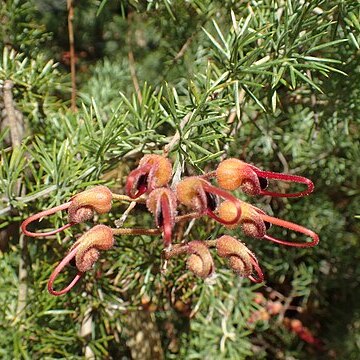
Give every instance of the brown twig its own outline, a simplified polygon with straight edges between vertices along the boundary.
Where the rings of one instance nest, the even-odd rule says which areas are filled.
[[[4,80],[3,92],[4,104],[9,123],[11,143],[13,149],[20,147],[22,139],[21,140],[22,135],[19,131],[19,126],[23,128],[23,123],[19,124],[19,120],[22,121],[23,117],[17,117],[16,114],[13,98],[12,89],[14,85],[11,80]],[[23,316],[27,301],[27,290],[28,288],[27,283],[28,273],[27,269],[28,265],[28,254],[27,241],[22,233],[19,239],[20,256],[19,265],[19,284],[17,308],[16,312],[20,317]],[[25,194],[23,189],[23,194],[20,194],[21,188],[21,180],[18,179],[15,186],[15,193],[24,196]],[[17,211],[13,212],[17,214]]]
[[[187,49],[191,43],[195,34],[195,33],[188,38],[179,51],[175,56],[173,60],[173,62],[175,62],[181,58],[185,53]]]
[[[76,112],[76,73],[75,58],[74,37],[73,20],[74,16],[74,12],[73,1],[71,0],[67,0],[68,18],[68,32],[70,52],[70,56],[71,78],[72,89],[71,96],[71,110]]]
[[[20,146],[21,142],[21,137],[18,130],[19,128],[16,114],[13,100],[12,89],[14,85],[11,80],[5,80],[3,87],[3,93],[4,105],[8,119],[9,123],[11,143],[13,148]]]
[[[178,129],[175,134],[172,138],[170,142],[165,146],[164,147],[163,152],[164,156],[167,156],[169,153],[178,142],[179,142],[180,138],[180,132]],[[182,120],[179,127],[181,131],[184,128],[191,118],[193,113],[192,112],[188,112]]]

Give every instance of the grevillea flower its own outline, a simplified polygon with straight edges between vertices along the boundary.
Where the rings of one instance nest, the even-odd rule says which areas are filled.
[[[230,268],[241,277],[245,277],[250,279],[251,281],[259,283],[264,281],[264,277],[262,271],[254,254],[241,242],[234,238],[230,236],[225,235],[216,240],[216,244],[217,252],[220,257],[227,258]],[[255,271],[256,276],[252,275]]]
[[[312,181],[304,177],[267,171],[263,171],[252,165],[244,162],[235,158],[229,158],[220,163],[216,171],[216,176],[219,186],[227,190],[234,190],[240,187],[244,193],[251,195],[267,195],[277,197],[299,197],[308,195],[313,191],[314,187]],[[282,193],[267,191],[268,181],[269,179],[274,180],[279,180],[288,182],[305,184],[308,188],[303,191],[292,193]]]
[[[202,278],[206,278],[210,276],[214,273],[215,268],[213,260],[207,244],[202,241],[195,240],[190,242],[186,244],[178,244],[174,246],[171,250],[165,250],[164,253],[166,260],[171,258],[182,254],[186,254],[190,255],[187,260],[187,268],[196,275]]]
[[[53,295],[59,296],[66,293],[72,289],[86,271],[90,270],[95,262],[97,261],[100,255],[100,250],[108,250],[113,246],[114,242],[113,232],[112,229],[104,225],[97,225],[85,233],[74,243],[69,252],[61,262],[60,262],[51,275],[48,282],[48,291]],[[59,274],[74,258],[78,273],[70,283],[64,289],[57,291],[53,289],[54,283]]]
[[[318,235],[312,231],[302,226],[280,219],[266,215],[264,211],[244,202],[241,202],[241,217],[237,224],[241,226],[245,234],[252,237],[265,239],[277,243],[284,245],[296,247],[312,247],[317,245],[319,241]],[[266,233],[271,225],[275,225],[281,227],[297,232],[301,233],[311,238],[312,242],[296,242],[288,241],[276,238]],[[227,220],[235,219],[237,211],[232,202],[224,201],[218,208],[218,216]],[[237,227],[233,223],[232,228]]]
[[[170,189],[166,188],[159,188],[154,190],[150,193],[146,203],[148,210],[154,215],[155,219],[156,226],[163,229],[164,246],[169,246],[171,243],[172,234],[172,230],[175,224],[176,209],[177,205],[177,200],[175,195]]]
[[[237,223],[241,215],[241,209],[239,200],[235,197],[227,192],[212,185],[201,177],[194,176],[192,177],[188,177],[178,183],[176,188],[176,192],[179,202],[202,214],[208,215],[217,221],[223,224],[233,224]],[[218,196],[231,202],[236,210],[236,215],[233,219],[227,220],[216,215],[215,211],[218,205],[217,201]]]
[[[191,255],[187,258],[187,268],[192,272],[199,277],[203,278],[207,278],[211,276],[214,272],[215,268],[213,260],[209,250],[203,242],[199,241],[192,241],[187,244],[187,253]]]
[[[72,225],[90,220],[94,216],[94,212],[101,214],[109,212],[111,208],[112,197],[112,193],[107,187],[100,185],[101,186],[96,186],[79,193],[72,197],[70,201],[66,203],[41,212],[31,216],[21,224],[21,230],[25,235],[33,237],[41,237],[55,234],[72,226]],[[57,229],[48,232],[38,233],[31,232],[27,230],[29,224],[44,217],[63,210],[68,210],[68,223]]]
[[[137,168],[130,172],[127,179],[126,186],[126,192],[128,196],[134,199],[147,192],[149,192],[156,188],[166,186],[170,180],[172,175],[172,167],[168,158],[160,155],[150,154],[144,156],[140,161]]]

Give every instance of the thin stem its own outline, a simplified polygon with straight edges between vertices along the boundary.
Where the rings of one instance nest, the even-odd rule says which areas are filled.
[[[212,171],[198,176],[201,178],[207,180],[211,179],[216,177],[216,170],[214,171]]]
[[[167,260],[175,256],[181,255],[182,254],[189,253],[189,245],[187,244],[174,244],[170,250],[164,250],[163,252],[164,254],[164,258]],[[217,241],[218,240],[210,240],[206,241],[201,241],[202,244],[209,248],[211,248],[216,247]]]
[[[145,203],[146,201],[146,199],[144,198],[140,198],[134,199],[126,195],[120,194],[118,194],[112,193],[112,199],[117,201],[132,202],[141,203]]]
[[[135,207],[137,205],[136,201],[131,201],[127,208],[119,219],[114,221],[116,228],[118,228],[122,227],[130,213]]]
[[[190,213],[182,215],[175,217],[175,221],[176,223],[189,220],[195,219],[203,216],[203,215],[197,212],[193,212],[191,213]]]
[[[165,250],[163,251],[164,257],[167,260],[175,256],[188,253],[189,249],[189,246],[186,244],[176,244],[170,249],[172,250]]]
[[[71,290],[80,279],[81,278],[83,274],[82,272],[78,272],[74,278],[70,283],[70,284],[63,289],[59,291],[54,290],[53,287],[55,281],[57,277],[60,273],[70,262],[76,255],[77,251],[77,246],[75,246],[63,259],[58,265],[52,273],[49,279],[47,287],[50,294],[57,296],[64,294]]]
[[[273,242],[288,246],[303,248],[308,247],[313,247],[317,245],[319,241],[318,235],[311,230],[299,225],[280,219],[260,213],[259,214],[262,220],[278,226],[292,230],[303,234],[312,238],[312,242],[301,242],[303,243],[287,241],[273,237],[269,235],[265,235],[263,238]]]
[[[120,228],[118,229],[112,228],[113,234],[116,235],[157,235],[161,234],[161,230],[159,229],[154,229],[134,228]]]
[[[26,219],[21,225],[21,229],[23,233],[27,236],[34,237],[43,237],[51,235],[53,235],[70,227],[75,224],[74,223],[70,223],[66,224],[59,228],[48,232],[38,233],[37,231],[36,233],[28,231],[27,228],[28,225],[33,222],[40,219],[45,216],[51,215],[59,211],[65,210],[70,206],[71,202],[67,202],[67,203],[48,209],[33,215]]]

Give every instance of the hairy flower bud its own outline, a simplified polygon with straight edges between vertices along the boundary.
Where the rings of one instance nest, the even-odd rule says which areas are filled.
[[[47,287],[50,294],[57,296],[62,295],[70,291],[82,277],[83,273],[89,270],[100,256],[99,250],[109,250],[113,245],[114,241],[112,229],[104,225],[97,225],[85,233],[74,243],[69,252],[56,267],[50,276]],[[75,257],[75,264],[78,270],[78,272],[71,282],[64,288],[58,291],[54,289],[54,282],[58,276],[66,266],[72,262]]]
[[[221,162],[218,167],[216,171],[216,176],[219,186],[227,190],[234,190],[241,187],[243,191],[247,194],[252,195],[256,195],[261,193],[262,186],[267,186],[266,182],[262,180],[261,184],[259,178],[250,166],[246,163],[240,160],[234,158],[230,158]]]
[[[256,258],[254,254],[242,243],[236,239],[228,235],[224,235],[217,240],[216,245],[217,251],[219,256],[222,257],[227,258],[230,268],[240,276],[243,277],[247,277],[251,280],[255,282],[263,282],[263,275]],[[251,274],[255,271],[257,274],[256,278]]]
[[[213,186],[207,181],[199,177],[193,176],[195,177],[187,177],[178,183],[176,189],[176,194],[179,202],[199,212],[199,213],[208,215],[217,221],[224,224],[236,224],[241,215],[240,201],[232,195],[223,190]],[[236,216],[230,221],[221,218],[216,215],[215,211],[218,205],[218,198],[222,198],[232,202],[237,211]]]
[[[250,195],[266,195],[278,197],[299,197],[308,195],[313,191],[314,186],[311,180],[300,176],[267,171],[263,171],[252,165],[234,158],[229,158],[220,163],[216,171],[216,176],[219,186],[227,190],[234,190],[241,187],[242,191]],[[306,185],[307,189],[299,192],[289,193],[282,193],[267,191],[268,181],[269,179],[302,184]]]
[[[217,251],[219,256],[222,257],[227,258],[229,262],[229,266],[238,274],[243,277],[248,277],[252,272],[252,260],[249,254],[249,251],[245,245],[231,236],[224,235],[217,240]]]
[[[108,250],[113,246],[114,242],[113,232],[112,229],[104,225],[96,225],[91,229],[81,236],[72,247],[70,251],[76,247],[77,249],[75,258],[76,266],[80,272],[88,271],[99,257],[99,250]]]
[[[166,186],[170,180],[172,175],[172,168],[170,160],[166,157],[160,155],[152,154],[148,154],[141,159],[139,163],[139,167],[149,164],[154,167],[153,182],[153,188],[156,188]]]
[[[187,261],[187,268],[196,275],[202,278],[206,278],[213,274],[215,268],[213,260],[209,250],[203,242],[199,241],[191,241],[188,245],[188,253],[192,255],[190,255]]]
[[[244,233],[251,237],[261,238],[265,236],[267,228],[267,224],[261,218],[259,214],[261,210],[256,208],[251,205],[241,201],[241,215],[240,219],[237,224],[231,225],[225,225],[231,229],[236,227],[240,224]],[[232,202],[228,201],[224,201],[219,205],[218,209],[218,216],[226,221],[230,221],[235,218],[236,212],[236,208]]]
[[[148,154],[141,159],[137,168],[130,172],[126,184],[126,193],[132,198],[136,198],[147,192],[151,191],[156,188],[166,186],[170,180],[172,175],[172,168],[171,163],[168,158],[160,155],[152,154]]]
[[[101,185],[86,190],[80,193],[75,195],[72,199],[68,210],[69,222],[72,223],[80,223],[91,219],[96,211],[99,214],[103,214],[109,212],[111,208],[112,192],[106,187]]]

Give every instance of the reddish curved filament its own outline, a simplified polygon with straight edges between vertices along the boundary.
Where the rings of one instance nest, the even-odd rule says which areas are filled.
[[[56,296],[59,296],[66,293],[70,291],[80,279],[81,278],[83,274],[82,272],[78,272],[74,278],[70,283],[70,284],[63,289],[59,291],[54,290],[53,287],[55,281],[60,272],[64,269],[75,256],[77,252],[77,247],[74,247],[57,266],[50,276],[47,286],[49,293]]]
[[[206,213],[209,216],[218,222],[227,225],[232,225],[236,224],[240,220],[241,214],[241,204],[239,200],[235,197],[224,190],[216,187],[206,182],[204,182],[202,186],[204,190],[205,191],[209,193],[217,195],[223,198],[223,199],[231,201],[236,207],[237,212],[237,216],[234,219],[230,221],[226,221],[215,214],[211,209],[207,208]]]
[[[300,197],[308,195],[313,192],[314,188],[313,182],[309,179],[301,176],[279,173],[268,171],[263,171],[251,165],[250,166],[259,177],[270,179],[280,180],[288,182],[292,182],[304,184],[307,186],[307,189],[303,191],[292,193],[283,193],[273,192],[265,190],[261,190],[259,195],[267,195],[277,197],[286,197],[290,198],[295,197]]]
[[[38,232],[34,233],[27,230],[27,226],[31,223],[35,221],[40,219],[45,216],[51,215],[59,211],[66,210],[72,202],[68,202],[66,203],[43,211],[33,215],[26,219],[21,225],[21,229],[23,233],[27,236],[34,237],[43,237],[53,235],[70,227],[75,224],[73,223],[69,223],[57,229],[47,232],[41,232],[43,233]]]
[[[138,167],[138,168],[131,171],[127,178],[126,187],[125,187],[127,195],[133,199],[135,199],[139,197],[143,194],[147,192],[148,188],[149,179],[147,179],[147,184],[142,184],[141,183],[140,188],[137,188],[138,192],[134,193],[134,185],[138,186],[137,185],[137,183],[141,176],[145,176],[148,175],[148,177],[152,167],[152,165],[150,164],[145,164],[145,165]]]
[[[263,214],[259,212],[259,214],[262,220],[278,226],[292,230],[303,234],[312,238],[312,242],[294,242],[282,240],[266,234],[263,238],[273,242],[288,246],[298,247],[301,248],[312,247],[316,246],[319,242],[319,238],[317,234],[311,230],[304,227],[287,221]]]
[[[161,197],[161,210],[163,218],[163,223],[164,241],[164,245],[168,247],[171,243],[172,237],[172,230],[171,211],[168,197],[164,194]]]
[[[264,276],[262,270],[259,265],[257,260],[253,254],[249,251],[249,254],[252,260],[252,264],[256,272],[256,275],[258,276],[254,277],[253,275],[249,275],[248,277],[251,281],[256,283],[260,283],[264,281]]]

